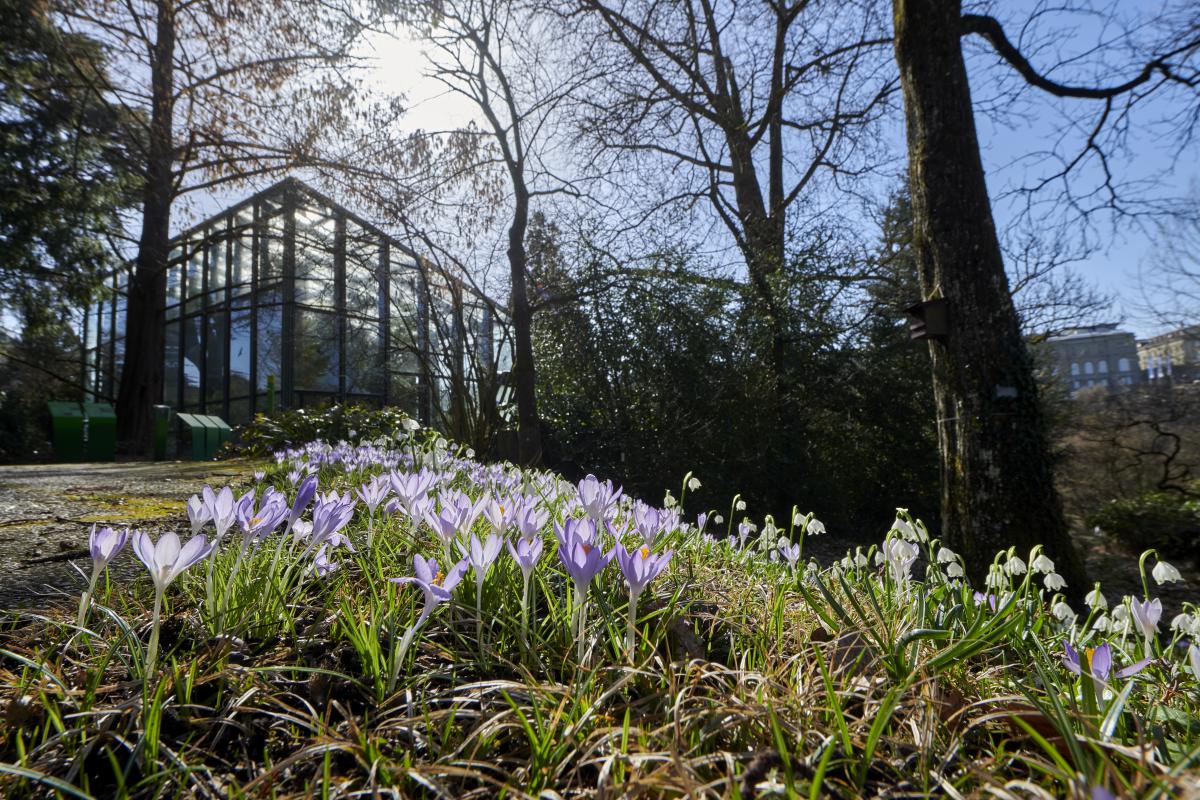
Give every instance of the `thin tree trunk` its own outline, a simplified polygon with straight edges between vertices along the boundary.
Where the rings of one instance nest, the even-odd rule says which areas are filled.
[[[509,243],[507,254],[510,265],[512,316],[515,352],[512,373],[517,408],[519,460],[524,465],[537,465],[542,456],[540,427],[536,396],[536,377],[531,332],[531,312],[526,283],[527,255],[525,244],[529,213],[529,192],[522,182],[514,178],[514,210],[509,232]]]
[[[144,189],[142,226],[134,269],[129,282],[125,340],[125,353],[116,405],[118,440],[123,453],[146,454],[151,438],[151,406],[160,401],[163,383],[164,311],[171,208],[173,196],[173,61],[175,45],[175,0],[158,0],[156,41],[152,50],[152,103]]]
[[[980,586],[997,551],[1015,545],[1024,559],[1033,545],[1042,544],[1076,597],[1087,590],[1083,565],[1071,542],[1055,486],[1050,450],[1036,383],[1011,296],[991,210],[975,127],[968,79],[961,51],[961,0],[894,0],[895,48],[906,112],[910,188],[914,219],[914,243],[924,298],[945,298],[950,313],[947,338],[930,342],[941,464],[943,541],[964,557],[971,580]]]

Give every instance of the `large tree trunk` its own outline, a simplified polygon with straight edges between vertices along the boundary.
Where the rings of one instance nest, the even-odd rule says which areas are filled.
[[[163,381],[164,311],[171,208],[173,196],[173,60],[175,45],[175,0],[159,0],[157,7],[157,27],[151,62],[152,104],[147,146],[142,225],[134,269],[129,282],[125,340],[125,354],[116,405],[118,439],[122,453],[144,454],[149,450],[151,437],[151,406],[161,401]]]
[[[531,466],[540,463],[542,455],[540,428],[536,397],[536,377],[531,332],[531,310],[527,290],[527,254],[525,243],[529,214],[529,194],[527,188],[514,175],[514,193],[515,197],[513,217],[509,230],[509,242],[507,253],[510,265],[512,320],[514,335],[514,362],[512,373],[517,408],[519,460],[524,465]]]
[[[946,339],[930,342],[941,464],[943,541],[965,558],[970,579],[980,586],[997,551],[1015,545],[1024,559],[1033,545],[1043,544],[1075,596],[1087,590],[1083,565],[1071,542],[1056,489],[1045,424],[1032,367],[1013,304],[991,210],[975,127],[967,74],[960,46],[961,0],[894,0],[895,51],[902,85],[906,113],[910,187],[914,218],[914,244],[925,299],[945,298],[950,314]]]

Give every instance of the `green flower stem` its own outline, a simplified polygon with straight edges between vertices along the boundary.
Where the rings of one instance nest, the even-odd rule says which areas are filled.
[[[148,678],[153,675],[156,664],[160,631],[161,613],[161,608],[163,597],[163,590],[156,588],[152,619],[152,629],[147,651],[146,662],[144,676]]]
[[[632,660],[635,648],[637,607],[639,595],[631,592],[628,613],[627,637],[626,646]]]
[[[77,627],[82,628],[85,623],[88,609],[99,577],[103,569],[100,565],[94,565],[88,588],[81,598],[77,619]]]

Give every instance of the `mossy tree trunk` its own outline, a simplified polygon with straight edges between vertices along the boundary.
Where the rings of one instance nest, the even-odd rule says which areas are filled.
[[[961,0],[894,0],[895,50],[906,112],[909,179],[914,219],[914,242],[924,299],[945,298],[950,313],[947,337],[929,342],[941,464],[942,537],[946,545],[965,556],[969,578],[980,587],[996,551],[1015,545],[1024,559],[1033,545],[1043,544],[1075,596],[1087,590],[1083,565],[1071,542],[1054,481],[1050,449],[1035,378],[1014,307],[991,210],[974,121],[968,78],[961,51]]]

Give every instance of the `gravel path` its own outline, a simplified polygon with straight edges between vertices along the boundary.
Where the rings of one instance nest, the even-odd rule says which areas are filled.
[[[65,591],[74,596],[84,582],[76,568],[88,569],[86,552],[88,531],[93,523],[127,525],[157,533],[168,530],[186,533],[185,499],[210,482],[222,485],[246,481],[254,467],[247,462],[212,462],[112,463],[0,466],[0,609],[43,604]],[[117,559],[122,565],[129,566],[131,559]]]

